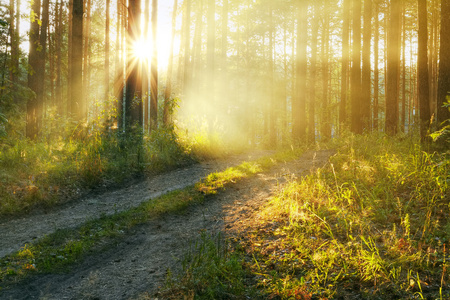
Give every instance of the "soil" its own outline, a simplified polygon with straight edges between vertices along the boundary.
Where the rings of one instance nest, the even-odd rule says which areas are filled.
[[[66,273],[58,274],[36,275],[22,283],[0,292],[0,299],[137,299],[144,296],[152,298],[164,282],[168,271],[177,272],[180,266],[180,261],[192,242],[198,239],[202,230],[212,234],[234,232],[243,225],[250,226],[258,213],[260,207],[268,201],[275,190],[289,178],[300,177],[314,169],[323,166],[334,153],[332,150],[309,151],[298,159],[288,163],[280,163],[267,172],[248,178],[229,186],[223,191],[209,198],[205,203],[191,207],[182,213],[163,216],[135,228],[123,239],[117,242],[106,250],[92,255]],[[0,224],[0,257],[18,250],[25,244],[52,232],[57,228],[76,227],[87,220],[129,209],[167,192],[193,184],[209,173],[222,170],[246,160],[250,160],[272,153],[268,151],[261,151],[250,154],[233,156],[226,159],[202,163],[150,178],[126,188],[91,196],[45,214],[37,214]]]

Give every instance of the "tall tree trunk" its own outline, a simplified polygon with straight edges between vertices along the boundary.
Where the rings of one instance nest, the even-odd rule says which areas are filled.
[[[55,91],[57,111],[61,117],[64,113],[64,109],[62,101],[63,101],[62,96],[62,77],[61,79],[62,74],[61,70],[62,60],[62,42],[63,28],[62,15],[63,17],[62,10],[63,12],[62,0],[58,0],[58,15],[56,27],[56,46],[55,44],[56,52],[56,84]]]
[[[167,73],[166,86],[164,94],[164,101],[163,120],[163,124],[168,127],[170,123],[170,100],[172,93],[172,84],[173,62],[174,42],[176,31],[176,20],[177,14],[178,0],[174,0],[174,3],[172,15],[172,30],[171,35],[170,50]]]
[[[84,35],[83,64],[84,62],[83,71],[83,95],[84,97],[81,105],[80,106],[82,111],[81,112],[82,118],[86,118],[88,115],[88,109],[90,100],[89,99],[90,91],[89,93],[90,87],[90,55],[91,57],[90,50],[90,38],[91,8],[91,4],[92,0],[87,0],[85,10],[86,19],[84,23]]]
[[[190,45],[191,41],[190,36],[191,9],[191,0],[184,0],[185,6],[185,10],[184,23],[182,27],[183,32],[184,32],[183,36],[184,42],[184,54],[183,85],[183,90],[185,94],[189,86],[189,76],[191,75],[190,70]]]
[[[269,2],[269,49],[270,53],[269,54],[269,86],[269,118],[268,122],[269,126],[269,147],[276,147],[276,115],[275,98],[274,87],[275,89],[274,80],[274,71],[275,73],[274,66],[275,65],[274,58],[274,31],[275,27],[273,21],[273,8],[271,2]]]
[[[227,62],[228,40],[227,42],[228,36],[228,9],[229,3],[228,5],[229,0],[223,0],[222,21],[222,35],[221,56],[221,67],[223,74],[226,70]]]
[[[427,16],[427,5],[426,0],[418,0],[418,20],[419,24],[418,33],[418,81],[419,103],[420,125],[420,134],[422,142],[426,140],[428,129],[429,131],[430,117],[429,94],[428,57],[428,39]]]
[[[72,46],[73,42],[73,0],[69,0],[68,19],[68,52],[67,50],[68,58],[68,67],[67,82],[68,80],[67,89],[67,96],[66,107],[67,115],[74,117],[75,112],[74,110],[76,106],[72,100],[72,78],[71,78],[73,71],[73,64],[72,60],[73,56]]]
[[[149,120],[150,118],[150,99],[149,101],[150,95],[149,85],[150,73],[150,61],[147,56],[141,58],[140,62],[142,65],[142,94],[143,100],[142,98],[143,106],[143,128],[144,132],[149,132],[150,128]],[[149,30],[150,14],[150,0],[145,0],[145,5],[143,17],[144,17],[143,26],[143,36],[144,40],[148,40],[149,36],[148,32]]]
[[[28,61],[30,68],[28,75],[28,87],[36,93],[28,100],[27,105],[26,132],[26,137],[35,140],[39,132],[40,114],[37,95],[39,87],[39,79],[37,76],[36,72],[39,65],[38,61],[39,35],[39,24],[41,5],[40,0],[34,0],[31,7],[30,17],[31,17],[29,37],[29,56]]]
[[[437,118],[438,124],[439,126],[446,120],[450,119],[450,112],[448,107],[444,107],[444,103],[450,102],[448,98],[450,95],[450,0],[441,0],[441,19],[440,42],[440,48],[439,71],[438,83]]]
[[[387,51],[387,67],[386,106],[386,115],[385,132],[390,135],[394,135],[398,133],[399,117],[399,107],[398,103],[399,91],[398,85],[399,81],[400,53],[400,31],[401,9],[401,0],[390,0],[390,15],[388,32]]]
[[[54,53],[55,49],[54,45],[55,41],[54,35],[52,39],[52,36],[50,27],[49,25],[47,29],[48,49],[49,53],[48,53],[50,72],[50,99],[49,103],[52,108],[56,106],[55,91],[55,60],[56,58]],[[57,14],[57,8],[53,11]],[[57,3],[56,5],[55,3],[55,9],[56,7]]]
[[[316,89],[316,85],[317,63],[317,42],[318,32],[319,26],[317,3],[313,3],[314,10],[312,23],[311,44],[311,56],[310,79],[310,94],[308,112],[309,112],[308,125],[308,140],[311,144],[315,142],[315,111]]]
[[[379,116],[378,118],[379,110],[379,32],[380,28],[379,23],[379,2],[375,2],[375,8],[374,41],[374,79],[373,114],[373,130],[378,131],[378,122]]]
[[[297,16],[297,42],[296,65],[295,97],[292,101],[292,138],[296,141],[304,141],[306,134],[306,94],[305,92],[307,87],[306,83],[307,77],[307,11],[308,7],[306,2],[300,2],[297,8],[298,9]]]
[[[371,61],[370,57],[371,53],[372,19],[372,7],[371,0],[364,0],[364,23],[362,63],[362,68],[361,105],[361,121],[362,131],[371,131]]]
[[[76,120],[81,120],[84,118],[83,103],[84,98],[83,96],[82,89],[83,49],[83,0],[73,0],[72,21],[72,42],[71,61],[72,65],[69,85],[71,86],[71,97],[70,95],[71,107],[70,112]]]
[[[105,100],[109,102],[109,84],[110,62],[110,0],[106,0],[106,10],[105,31],[105,64],[104,69],[105,75],[104,73],[105,79],[104,77],[105,92],[104,96]]]
[[[153,46],[152,53],[151,76],[151,89],[150,112],[150,131],[158,129],[158,117],[157,119],[158,113],[158,62],[157,39],[157,30],[158,4],[158,0],[152,0],[152,15],[151,19],[152,25],[152,30]]]
[[[347,120],[347,105],[348,93],[349,79],[348,77],[350,49],[349,45],[350,17],[350,6],[351,0],[344,0],[343,5],[343,18],[342,41],[342,60],[341,83],[341,99],[339,107],[339,116],[340,130],[341,134],[346,127],[347,128],[348,121]]]
[[[406,121],[406,6],[405,2],[402,2],[402,46],[401,44],[402,50],[402,67],[401,78],[402,82],[401,87],[401,91],[402,97],[401,95],[402,102],[401,100],[400,121],[400,129],[403,133],[405,131]]]
[[[195,26],[193,39],[192,54],[191,69],[192,71],[191,76],[194,80],[191,80],[191,87],[189,90],[189,97],[193,97],[200,94],[204,76],[202,57],[203,32],[204,0],[200,0],[198,4],[197,10],[195,14]]]
[[[36,71],[36,75],[40,80],[39,88],[36,92],[37,94],[38,110],[42,114],[44,111],[45,91],[46,64],[47,42],[47,31],[49,24],[49,0],[43,0],[42,7],[42,15],[40,31],[39,39],[41,48],[38,52],[38,66]],[[38,127],[41,128],[42,124],[39,124]],[[52,45],[47,45],[50,47]]]
[[[127,74],[128,76],[126,81],[125,126],[125,130],[128,131],[135,125],[142,126],[142,113],[143,109],[142,102],[142,89],[140,69],[140,64],[136,63],[135,59],[132,57],[133,53],[133,48],[135,41],[139,39],[141,34],[140,27],[141,21],[140,17],[141,13],[141,0],[130,0],[128,6],[127,50]]]
[[[117,12],[116,33],[117,31],[115,45],[116,45],[115,54],[114,96],[116,97],[117,101],[117,127],[123,129],[125,126],[123,93],[124,83],[124,63],[123,59],[124,55],[123,37],[124,33],[124,14],[126,14],[125,8],[122,0],[117,0],[117,6],[116,8]]]
[[[215,99],[215,50],[216,30],[215,13],[216,9],[215,8],[215,0],[209,0],[208,4],[207,19],[208,24],[207,35],[207,64],[208,86],[212,89],[207,92],[211,93],[211,101],[214,105]]]
[[[331,119],[329,111],[330,110],[329,103],[329,55],[329,13],[325,3],[323,9],[324,19],[322,31],[322,70],[322,94],[321,117],[320,127],[321,137],[323,141],[328,141],[331,137]]]
[[[353,18],[353,43],[352,58],[351,81],[351,131],[358,134],[362,133],[361,110],[361,0],[353,0],[353,10],[352,14]]]
[[[16,20],[15,7],[15,0],[10,0],[10,5],[9,10],[10,14],[9,23],[9,30],[11,46],[11,58],[9,67],[10,73],[10,78],[12,85],[12,90],[15,91],[15,84],[17,84],[17,80],[19,69],[18,65],[19,63],[19,33],[16,27],[15,20]]]

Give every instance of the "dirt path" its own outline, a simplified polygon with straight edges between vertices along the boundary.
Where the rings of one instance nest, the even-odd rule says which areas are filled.
[[[189,208],[183,215],[171,215],[163,217],[136,228],[128,237],[107,251],[91,256],[67,274],[54,274],[37,276],[22,284],[0,294],[0,299],[135,299],[144,294],[154,295],[165,278],[167,269],[177,270],[179,262],[191,241],[198,239],[200,231],[205,230],[214,234],[227,228],[232,228],[253,218],[259,207],[270,198],[271,194],[277,187],[279,182],[283,182],[287,176],[300,176],[312,169],[326,163],[333,151],[306,152],[299,160],[286,164],[280,164],[274,167],[270,171],[242,181],[227,188],[227,190],[212,198],[205,204]],[[235,164],[249,157],[235,157],[232,161],[212,163],[208,166],[200,165],[164,175],[158,180],[158,186],[154,181],[144,182],[129,188],[83,201],[84,209],[74,207],[65,212],[65,218],[74,219],[70,211],[76,209],[79,223],[96,215],[87,216],[78,213],[103,209],[98,215],[126,209],[168,190],[175,185],[179,186],[191,184],[207,173]],[[2,251],[6,246],[2,236],[14,236],[3,232],[5,227],[0,227],[1,231],[0,243]],[[47,233],[50,229],[60,226],[52,222],[46,222]],[[111,208],[112,196],[121,200],[112,202],[120,204],[119,208]],[[22,235],[22,239],[31,239],[34,234]],[[63,217],[54,218],[60,222],[65,221]],[[23,242],[15,239],[15,247]],[[41,216],[40,222],[44,222],[47,216]],[[73,221],[70,226],[75,226],[77,222]],[[27,229],[22,229],[19,233],[23,233]],[[39,230],[41,234],[46,230]],[[140,194],[135,190],[141,190]],[[108,211],[105,207],[111,207]]]
[[[246,160],[250,160],[273,153],[269,151],[258,151],[251,154],[244,154],[232,156],[226,159],[216,160],[190,166],[150,178],[122,189],[113,190],[99,195],[88,196],[63,207],[45,213],[41,213],[5,222],[0,221],[0,257],[4,256],[17,251],[26,244],[53,232],[57,229],[73,228],[89,220],[96,219],[103,215],[109,215],[136,207],[143,202],[171,191],[184,188],[197,182],[209,173],[222,170]]]

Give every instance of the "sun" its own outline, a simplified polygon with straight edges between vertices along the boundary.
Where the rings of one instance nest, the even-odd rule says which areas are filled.
[[[151,56],[151,45],[149,41],[143,38],[138,40],[133,43],[133,56],[137,59],[141,61],[149,60]]]

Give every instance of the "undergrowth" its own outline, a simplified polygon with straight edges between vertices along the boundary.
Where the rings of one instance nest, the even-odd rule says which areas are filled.
[[[249,233],[231,240],[232,247],[227,249],[227,257],[217,271],[217,264],[212,264],[206,254],[202,265],[194,264],[185,269],[179,281],[185,288],[187,299],[225,299],[219,294],[205,293],[205,284],[210,292],[222,288],[224,282],[243,283],[253,281],[253,285],[238,291],[227,289],[228,298],[245,299],[248,292],[256,286],[260,298],[275,299],[450,299],[449,255],[450,241],[449,169],[450,162],[448,153],[430,153],[421,148],[414,139],[399,140],[377,135],[351,137],[338,142],[338,151],[327,166],[308,176],[288,182],[260,213],[261,219],[249,225]],[[216,283],[203,275],[213,271],[219,274],[226,274],[226,280]],[[228,271],[227,262],[239,261],[242,272]],[[172,288],[179,293],[181,288],[176,283]]]
[[[43,208],[52,206],[79,196],[90,189],[120,184],[146,173],[158,173],[191,163],[203,158],[221,155],[211,143],[203,146],[200,153],[188,143],[188,138],[180,139],[174,129],[168,128],[162,128],[155,130],[149,135],[144,135],[139,131],[126,134],[106,127],[92,125],[85,127],[78,126],[60,135],[53,134],[51,130],[38,141],[31,141],[13,136],[0,139],[0,217],[20,215],[28,212],[37,207]],[[71,123],[61,125],[69,128]]]

